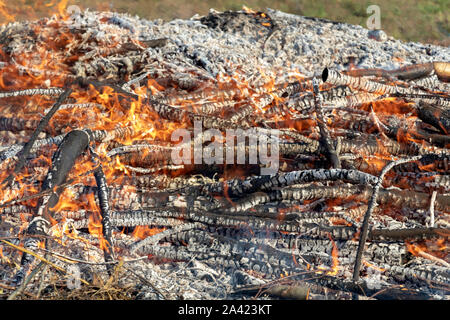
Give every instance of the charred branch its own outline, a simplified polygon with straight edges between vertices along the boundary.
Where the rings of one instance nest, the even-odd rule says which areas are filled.
[[[83,131],[71,131],[61,143],[60,147],[53,157],[52,166],[47,175],[47,177],[42,186],[42,190],[53,190],[51,194],[47,195],[40,199],[36,208],[36,217],[31,221],[27,230],[27,235],[46,235],[51,224],[51,220],[53,215],[52,208],[57,204],[61,190],[56,189],[59,185],[63,184],[66,179],[67,175],[72,168],[79,155],[86,149],[89,142],[88,135]],[[16,281],[21,282],[25,273],[27,272],[34,260],[33,256],[24,252],[21,263],[22,267],[16,277]],[[40,240],[33,238],[28,238],[25,242],[24,247],[32,251],[36,250]]]
[[[104,250],[105,261],[108,262],[114,260],[114,246],[113,242],[111,221],[110,214],[110,210],[109,197],[106,178],[102,167],[100,163],[97,168],[94,172],[94,176],[96,181],[97,187],[97,194],[101,215],[102,230],[103,236],[107,243],[106,247]]]
[[[40,122],[30,138],[30,139],[25,145],[22,150],[19,151],[19,160],[14,169],[14,174],[20,172],[25,165],[26,159],[36,140],[39,134],[49,122],[51,118],[61,105],[69,96],[73,92],[70,88],[61,93],[61,94],[56,102],[52,108]],[[10,174],[6,179],[2,181],[2,185],[8,184],[13,181],[15,175]]]
[[[319,91],[319,87],[316,77],[313,80],[314,99],[315,105],[315,110],[317,117],[317,121],[319,128],[321,136],[320,140],[323,145],[326,152],[327,157],[332,165],[335,169],[339,169],[341,166],[340,161],[333,144],[331,140],[330,134],[324,121],[324,116],[322,108],[323,99]]]

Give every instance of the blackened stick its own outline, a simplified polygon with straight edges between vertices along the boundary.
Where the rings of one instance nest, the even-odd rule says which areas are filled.
[[[333,167],[333,168],[338,169],[341,167],[340,160],[332,143],[330,135],[325,123],[324,118],[322,107],[322,96],[321,98],[318,82],[316,78],[313,78],[312,83],[313,83],[314,97],[314,101],[315,109],[317,117],[317,122],[319,127],[321,138],[320,140],[325,148],[327,155],[326,155]]]
[[[105,261],[107,262],[112,261],[114,256],[113,253],[112,228],[110,217],[109,194],[105,175],[102,168],[101,163],[94,172],[94,176],[96,181],[97,187],[97,193],[102,219],[102,226],[103,236],[107,243],[107,247],[104,251]]]
[[[87,147],[89,143],[89,136],[85,131],[79,130],[75,130],[70,132],[66,135],[52,159],[52,166],[47,175],[41,190],[51,190],[64,183],[77,158]],[[52,209],[58,202],[62,188],[58,188],[49,194],[39,199],[36,209],[36,215],[30,223],[27,230],[27,234],[32,236],[39,235],[46,236],[49,228],[51,225]],[[16,275],[15,280],[18,284],[22,282],[34,259],[32,255],[24,252],[21,262],[21,267]],[[39,243],[39,239],[32,237],[25,239],[24,247],[31,251],[37,250]]]
[[[18,155],[19,160],[14,169],[14,172],[4,179],[2,183],[3,186],[8,185],[14,180],[14,174],[17,174],[25,166],[26,159],[32,148],[35,141],[40,133],[45,127],[64,101],[69,97],[72,92],[72,89],[68,88],[61,94],[56,102],[51,109],[39,123],[37,127],[33,133],[30,139],[25,145]]]

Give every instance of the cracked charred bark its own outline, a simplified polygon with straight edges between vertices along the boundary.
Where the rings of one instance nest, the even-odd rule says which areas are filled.
[[[75,130],[66,135],[54,156],[52,162],[52,167],[49,171],[41,189],[44,190],[52,190],[51,194],[45,196],[39,199],[36,209],[35,216],[30,223],[26,233],[30,236],[37,235],[46,235],[50,226],[53,213],[52,209],[58,202],[60,193],[63,191],[57,188],[64,183],[69,172],[72,168],[79,155],[86,150],[90,139],[85,131]],[[34,256],[24,253],[21,262],[21,268],[16,275],[16,280],[19,284],[23,279],[34,260]],[[24,247],[32,251],[36,250],[40,241],[39,239],[30,237],[25,240]]]

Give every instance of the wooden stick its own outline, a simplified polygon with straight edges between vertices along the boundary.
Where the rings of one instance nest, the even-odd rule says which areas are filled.
[[[435,213],[434,211],[435,203],[437,195],[437,191],[433,191],[430,202],[430,227],[433,228],[435,223]]]
[[[135,276],[140,280],[151,287],[159,294],[165,299],[168,300],[168,296],[163,293],[151,282],[145,278],[141,276],[135,272],[131,269],[130,269],[125,266],[123,266],[124,268],[125,269],[131,273]]]
[[[6,289],[8,290],[12,290],[16,289],[15,287],[7,285],[0,283],[0,288]],[[25,291],[22,292],[22,293],[34,299],[38,298],[38,296],[36,296],[33,294],[29,292]]]
[[[374,76],[387,78],[396,77],[400,79],[407,80],[413,80],[424,77],[430,75],[433,70],[433,63],[426,63],[424,64],[415,64],[407,66],[392,70],[385,70],[380,68],[368,69],[356,69],[347,71],[343,71],[342,73],[350,76],[355,77]]]
[[[2,186],[3,188],[11,183],[14,179],[14,175],[18,173],[24,166],[28,155],[33,145],[37,138],[40,133],[48,123],[51,118],[56,112],[63,102],[69,97],[72,92],[72,89],[68,88],[61,94],[56,102],[51,109],[46,115],[39,123],[37,127],[33,133],[30,139],[25,145],[18,155],[19,160],[15,167],[13,172],[6,178],[2,182]]]
[[[308,300],[310,289],[308,286],[303,285],[290,285],[278,284],[274,284],[267,287],[267,285],[255,286],[249,286],[237,289],[232,293],[245,293],[250,294],[255,293],[259,296],[262,294],[267,294],[273,296],[280,297],[285,299],[304,300]]]
[[[13,300],[20,294],[21,294],[28,284],[32,279],[41,269],[45,264],[42,260],[37,267],[33,270],[23,282],[12,294],[8,296],[7,300]]]
[[[361,265],[362,257],[364,250],[365,245],[368,234],[369,220],[372,213],[377,203],[377,199],[379,192],[380,188],[382,185],[383,179],[387,172],[395,166],[400,164],[420,160],[425,156],[416,156],[412,157],[389,162],[383,169],[373,190],[371,198],[366,213],[365,213],[360,235],[357,253],[355,260],[353,275],[353,281],[356,283],[359,279],[359,273]]]
[[[317,117],[317,121],[319,128],[321,136],[321,141],[325,148],[327,155],[327,157],[331,163],[334,168],[339,169],[341,166],[341,164],[335,148],[334,147],[331,142],[331,138],[328,129],[324,120],[324,116],[322,108],[322,104],[323,100],[320,92],[317,78],[313,78],[312,83],[313,83],[314,99],[315,109]]]
[[[8,241],[4,240],[0,240],[2,242],[18,250],[33,256],[36,258],[49,265],[55,269],[63,273],[66,273],[66,271],[62,268],[49,261],[43,257],[23,247],[19,246],[13,244]],[[83,279],[80,279],[80,281],[87,285],[90,285],[88,284],[90,283]]]
[[[73,261],[71,262],[89,265],[112,265],[120,263],[118,261],[100,262],[93,262],[79,259],[67,256],[60,253],[49,250],[48,249],[40,248],[40,250],[55,256],[64,260]],[[145,256],[139,258],[128,260],[120,260],[124,263],[131,263],[142,260],[148,259],[149,258]]]
[[[450,264],[444,260],[434,256],[428,253],[421,250],[419,250],[418,253],[418,255],[422,256],[422,257],[435,262],[444,266],[448,268],[450,268]]]
[[[56,88],[39,88],[20,90],[16,91],[4,92],[0,92],[0,98],[5,98],[21,96],[45,95],[55,96],[60,95],[64,93],[64,90],[61,88]]]
[[[107,246],[104,251],[105,262],[114,261],[114,248],[112,234],[112,229],[110,217],[110,212],[109,197],[105,174],[104,174],[101,163],[99,164],[97,169],[94,173],[95,178],[97,185],[97,195],[101,213],[102,219],[102,230],[103,236],[107,242]]]
[[[371,240],[376,240],[385,239],[394,240],[419,239],[423,239],[441,237],[446,237],[450,236],[450,229],[446,228],[437,228],[431,227],[429,228],[419,228],[397,229],[393,230],[387,229],[379,229],[371,230],[368,234],[368,238]]]

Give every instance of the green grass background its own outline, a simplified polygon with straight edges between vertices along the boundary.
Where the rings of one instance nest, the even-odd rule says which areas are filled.
[[[441,44],[446,46],[450,45],[450,0],[378,0],[374,1],[340,0],[331,1],[326,0],[307,1],[303,0],[167,0],[63,0],[68,2],[67,5],[77,5],[84,9],[89,8],[97,10],[111,10],[121,12],[126,12],[150,19],[161,18],[165,20],[176,18],[188,18],[197,13],[201,15],[207,14],[210,8],[221,10],[241,10],[243,5],[256,10],[263,10],[268,7],[291,13],[322,18],[366,26],[366,22],[369,15],[366,11],[367,7],[374,4],[379,6],[381,10],[381,27],[387,34],[406,41],[416,41]],[[8,9],[15,15],[18,20],[44,16],[56,11],[57,3],[62,0],[2,0]]]

